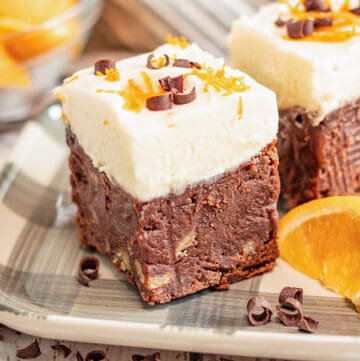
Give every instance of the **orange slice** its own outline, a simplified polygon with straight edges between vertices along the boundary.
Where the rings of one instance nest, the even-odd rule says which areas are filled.
[[[311,277],[321,281],[327,287],[348,298],[355,304],[356,308],[360,313],[360,196],[340,196],[325,198],[308,202],[289,211],[279,222],[278,241],[281,257],[287,261],[290,265]]]
[[[28,28],[32,26],[32,25],[26,22],[9,17],[5,16],[0,16],[0,39],[5,36],[10,35],[10,34],[23,31]]]

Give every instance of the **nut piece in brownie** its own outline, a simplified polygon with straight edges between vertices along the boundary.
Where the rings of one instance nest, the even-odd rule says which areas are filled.
[[[136,284],[143,299],[151,304],[168,302],[210,287],[227,288],[229,283],[253,276],[272,268],[278,255],[276,235],[278,217],[276,207],[279,191],[278,160],[275,142],[278,119],[276,100],[273,92],[258,84],[244,73],[230,68],[220,59],[215,58],[184,39],[170,39],[168,43],[149,53],[115,63],[109,59],[103,59],[94,68],[78,72],[54,91],[63,102],[63,110],[66,117],[67,141],[71,151],[69,160],[73,198],[79,209],[76,220],[78,236],[83,244],[95,247],[110,258],[116,267],[127,274],[129,281]]]
[[[360,19],[357,9],[359,1],[289,0],[266,5],[252,18],[243,17],[234,24],[229,40],[233,64],[276,92],[280,116],[278,145],[282,191],[291,206],[313,199],[333,195],[360,194],[360,109],[360,35]]]

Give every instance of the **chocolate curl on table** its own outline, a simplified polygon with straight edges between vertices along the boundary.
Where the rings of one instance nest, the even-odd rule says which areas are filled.
[[[99,350],[94,350],[96,351],[90,351],[85,357],[84,361],[107,361],[106,356],[104,352]]]
[[[279,301],[280,305],[284,305],[287,306],[286,300],[289,298],[293,298],[298,301],[302,304],[303,300],[303,290],[302,288],[290,287],[284,287],[281,291],[279,295]]]
[[[160,111],[167,110],[172,108],[172,94],[169,92],[167,93],[151,97],[147,99],[146,100],[146,105],[149,110],[154,111]]]
[[[296,299],[289,296],[283,304],[283,306],[287,307],[288,310],[282,309],[281,307],[277,306],[276,307],[277,315],[278,317],[285,326],[297,326],[300,320],[303,318],[302,307],[301,303]]]
[[[326,5],[322,0],[305,0],[304,3],[304,4],[306,11],[328,11],[329,9]]]
[[[306,20],[300,20],[295,22],[291,22],[287,24],[287,32],[289,37],[293,39],[300,39],[313,34],[314,30],[314,21],[309,19],[304,19]]]
[[[174,91],[173,92],[173,100],[174,104],[179,105],[187,104],[195,100],[196,96],[196,90],[194,86],[191,91],[188,93],[181,93]]]
[[[298,323],[297,325],[300,330],[310,333],[314,333],[316,330],[319,324],[319,321],[307,316],[304,316]]]
[[[157,67],[152,64],[152,59],[155,57],[154,54],[150,54],[147,59],[147,65],[146,63],[147,68],[152,69],[160,69],[160,68],[168,66],[170,62],[169,56],[167,54],[163,54],[164,58],[165,56],[165,61],[164,65],[160,66]]]
[[[158,80],[160,84],[160,85],[164,91],[172,91],[172,89],[176,89],[176,91],[182,93],[184,90],[184,79],[183,75],[180,75],[176,77],[170,77],[168,76],[164,78]]]
[[[132,356],[132,360],[135,361],[161,361],[161,356],[159,352],[155,352],[155,353],[149,355],[145,355],[133,354]]]
[[[104,75],[105,75],[107,69],[115,69],[116,67],[115,61],[109,58],[103,58],[105,59],[100,59],[95,62],[94,69],[94,74],[98,75],[96,74],[99,72]]]
[[[80,283],[86,286],[89,286],[90,281],[95,279],[98,277],[98,273],[100,264],[99,259],[93,256],[87,256],[83,258],[82,259],[79,264],[79,278],[78,278]]]
[[[21,359],[34,359],[40,356],[41,355],[41,351],[37,340],[35,340],[35,341],[26,347],[22,349],[17,350],[16,356]]]
[[[249,299],[247,304],[248,318],[250,323],[254,326],[258,326],[263,325],[270,321],[273,311],[272,313],[271,307],[267,300],[265,300],[265,298],[261,296],[254,296]],[[263,312],[259,314],[260,313],[254,313],[260,308],[262,308]]]
[[[64,357],[65,358],[66,358],[70,355],[71,351],[71,349],[65,345],[63,344],[53,344],[55,345],[51,345],[51,348],[56,351],[60,354],[62,353]]]

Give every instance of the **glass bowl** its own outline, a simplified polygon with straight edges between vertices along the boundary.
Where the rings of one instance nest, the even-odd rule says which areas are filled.
[[[102,0],[79,0],[78,3],[57,16],[37,26],[33,26],[22,31],[0,39],[0,130],[7,128],[33,116],[46,106],[53,97],[51,89],[55,87],[69,66],[81,53],[86,43],[91,29],[100,15],[102,6]],[[10,61],[3,57],[5,53],[3,49],[7,50],[6,54],[10,53],[12,56]],[[13,61],[14,57],[18,60]]]

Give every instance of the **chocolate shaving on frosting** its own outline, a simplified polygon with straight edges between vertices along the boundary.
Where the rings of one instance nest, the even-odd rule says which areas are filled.
[[[313,333],[315,332],[319,324],[319,321],[316,320],[311,317],[305,316],[298,322],[298,324],[297,325],[299,329],[306,332]]]
[[[200,70],[202,68],[200,64],[196,62],[190,61],[191,66]]]
[[[272,313],[271,307],[267,300],[265,300],[265,298],[261,296],[254,296],[249,299],[247,305],[248,317],[250,324],[256,326],[263,325],[270,321],[273,311]],[[255,313],[259,308],[263,308],[263,312],[259,314]]]
[[[196,96],[196,90],[194,86],[191,91],[188,93],[181,93],[174,91],[173,92],[173,100],[174,104],[180,105],[187,104],[195,100]]]
[[[165,64],[163,66],[159,66],[157,67],[152,64],[152,59],[155,57],[154,54],[149,54],[148,58],[147,59],[147,65],[146,63],[147,68],[152,69],[160,69],[160,68],[168,66],[170,62],[169,56],[167,54],[163,54],[163,55],[165,58]]]
[[[61,353],[63,354],[64,358],[66,358],[70,355],[71,351],[71,349],[65,345],[63,344],[53,344],[55,345],[51,345],[51,348],[56,351],[60,354]]]
[[[328,9],[325,3],[321,0],[305,0],[304,3],[304,4],[306,11],[328,11]]]
[[[291,22],[287,24],[287,32],[289,37],[293,39],[297,39],[304,38],[304,37],[312,35],[314,31],[314,21],[309,19],[304,19],[306,20],[300,20],[295,22]]]
[[[104,75],[105,75],[106,71],[106,69],[115,69],[116,67],[115,61],[109,58],[103,58],[105,59],[100,59],[95,62],[94,68],[94,72],[96,75],[98,71],[99,72]]]
[[[279,301],[280,305],[283,305],[288,306],[288,303],[287,305],[286,301],[288,298],[293,298],[300,302],[302,305],[303,299],[303,290],[302,288],[290,287],[284,287],[281,291],[279,295]]]
[[[359,7],[351,9],[350,8],[350,12],[358,16],[360,16],[360,5]]]
[[[35,340],[35,341],[26,347],[22,349],[17,350],[16,356],[21,359],[34,359],[40,356],[41,355],[41,351],[37,340]]]
[[[326,26],[332,26],[333,24],[333,19],[330,17],[325,17],[327,18],[322,18],[314,19],[314,27],[316,28]]]
[[[163,94],[154,96],[146,99],[146,105],[149,110],[154,111],[161,111],[171,109],[172,105],[172,95],[171,92]]]
[[[99,350],[94,350],[96,351],[91,351],[85,356],[85,360],[83,361],[106,361],[106,356],[104,352]]]
[[[176,77],[170,77],[168,76],[159,80],[160,85],[164,91],[171,91],[172,89],[176,89],[176,91],[182,93],[184,90],[184,79],[183,75],[180,75]]]
[[[89,286],[90,281],[95,279],[98,277],[98,273],[100,264],[99,259],[93,256],[87,256],[83,258],[82,258],[79,264],[79,282],[85,286]]]
[[[277,315],[278,317],[285,326],[296,326],[303,317],[302,308],[302,306],[300,302],[294,298],[290,297],[288,297],[284,303],[283,305],[287,307],[289,309],[291,309],[291,311],[280,308],[282,307],[276,306]]]
[[[191,62],[187,59],[182,59],[178,58],[180,59],[175,59],[174,64],[173,66],[176,67],[190,68],[192,67]]]

